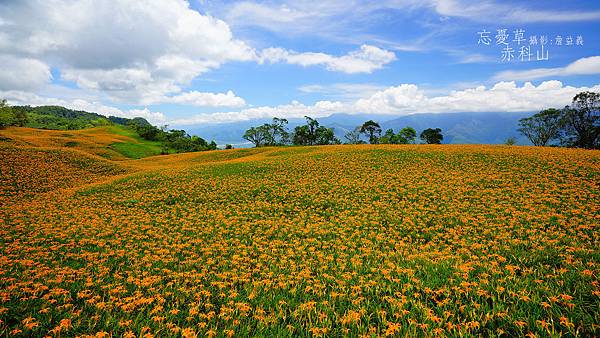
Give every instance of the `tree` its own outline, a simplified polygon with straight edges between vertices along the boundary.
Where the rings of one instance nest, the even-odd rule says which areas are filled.
[[[255,147],[262,147],[265,136],[261,127],[251,127],[250,129],[246,130],[245,134],[242,137],[255,145]]]
[[[309,126],[305,125],[301,125],[303,126],[296,126],[294,130],[294,132],[292,136],[292,141],[294,145],[308,145],[312,144]]]
[[[311,145],[315,143],[317,138],[316,131],[319,126],[319,122],[317,120],[307,116],[305,116],[306,120],[307,120],[308,134],[308,140],[310,145]]]
[[[558,138],[563,127],[565,121],[563,117],[563,112],[557,109],[551,108],[542,111],[530,117],[521,119],[519,121],[519,131],[529,139],[535,146],[546,146],[550,141]]]
[[[301,126],[297,126],[294,131],[293,140],[294,145],[313,145],[317,143],[317,130],[319,127],[319,123],[317,120],[307,116],[305,116],[306,121],[306,125]]]
[[[378,140],[382,130],[379,124],[373,120],[369,120],[362,125],[360,129],[360,132],[368,136],[370,144],[374,144],[378,143]]]
[[[131,127],[135,129],[139,136],[147,140],[149,140],[154,141],[159,139],[159,135],[163,132],[161,130],[156,127],[149,124],[145,125],[132,124]]]
[[[13,111],[14,125],[18,127],[25,127],[27,124],[27,113],[22,110],[18,109]]]
[[[511,137],[507,138],[504,144],[508,146],[512,146],[516,144],[516,138],[514,137]]]
[[[443,139],[443,135],[441,133],[441,129],[439,128],[431,129],[433,128],[430,128],[423,130],[419,138],[428,144],[440,144]]]
[[[0,102],[0,128],[4,128],[8,126],[11,126],[15,124],[15,117],[13,113],[12,109],[8,104],[6,99],[1,99]]]
[[[360,131],[360,127],[356,127],[354,130],[347,132],[344,136],[345,139],[347,144],[359,144],[365,142],[360,139],[361,132]]]
[[[315,137],[316,135],[315,143],[319,145],[341,144],[339,143],[341,143],[339,139],[335,136],[334,130],[331,128],[327,128],[323,126],[319,126],[315,131]]]
[[[411,127],[405,127],[399,131],[395,136],[395,142],[393,143],[404,144],[409,144],[414,143],[415,140],[417,135],[416,130]]]
[[[395,143],[396,135],[393,130],[394,129],[388,129],[384,134],[384,135],[379,138],[379,143],[384,144],[388,144]]]
[[[600,148],[600,93],[590,92],[581,92],[574,97],[571,107],[565,107],[564,111],[565,133],[568,139],[568,144],[577,147],[592,149],[596,148]]]
[[[271,124],[265,124],[262,126],[265,133],[264,138],[264,145],[269,146],[283,145],[289,143],[289,134],[286,127],[288,123],[287,119],[282,119],[274,117]]]
[[[336,138],[332,128],[328,128],[319,125],[319,122],[315,119],[305,116],[307,123],[303,125],[295,127],[292,137],[292,141],[294,145],[318,145],[339,144],[340,140]]]

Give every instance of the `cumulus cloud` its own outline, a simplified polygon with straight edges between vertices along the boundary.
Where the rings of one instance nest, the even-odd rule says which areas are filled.
[[[272,107],[268,106],[249,108],[238,111],[222,112],[196,115],[189,118],[170,121],[175,125],[189,125],[234,122],[276,117],[289,118],[300,118],[306,115],[313,117],[324,117],[336,113],[367,114],[385,114],[397,116],[418,113],[486,112],[522,112],[536,111],[551,107],[562,107],[570,103],[573,97],[581,91],[600,91],[600,85],[589,87],[581,87],[565,86],[562,82],[554,80],[543,82],[536,86],[529,82],[519,86],[514,82],[499,82],[489,88],[482,86],[460,90],[454,90],[447,94],[430,97],[426,95],[425,91],[414,84],[403,84],[380,90],[371,95],[352,102],[330,101],[320,101],[312,105],[307,105],[294,101],[289,104]],[[323,88],[311,87],[307,91],[320,90]]]
[[[276,48],[257,51],[241,40],[235,39],[226,22],[191,9],[188,2],[183,0],[151,0],[140,2],[135,0],[77,1],[58,0],[54,1],[32,0],[1,2],[0,10],[0,90],[35,90],[51,81],[51,66],[59,70],[60,78],[74,83],[87,94],[119,103],[143,105],[155,103],[171,103],[213,107],[244,107],[245,101],[231,92],[223,93],[204,93],[184,90],[195,78],[230,61],[250,61],[263,63],[282,62],[304,66],[323,65],[327,70],[348,73],[370,73],[395,59],[394,53],[374,46],[364,45],[357,50],[341,56],[334,56],[323,53],[303,53]]]
[[[299,91],[305,93],[316,93],[328,97],[342,99],[346,101],[355,99],[363,98],[368,95],[371,95],[386,88],[385,86],[369,83],[336,83],[334,84],[315,84],[302,86],[298,88]]]
[[[504,71],[499,73],[494,76],[494,80],[505,80],[522,81],[561,76],[582,75],[593,75],[600,74],[600,56],[593,56],[579,59],[564,67],[548,68],[539,68],[521,71]]]
[[[34,67],[30,65],[35,63],[39,79],[43,73],[43,64],[50,64],[60,68],[62,77],[75,83],[83,89],[100,91],[112,99],[128,103],[138,103],[149,97],[177,93],[194,78],[229,61],[248,61],[256,59],[254,50],[242,41],[236,40],[225,22],[191,9],[188,2],[183,0],[161,1],[112,0],[100,1],[84,0],[75,2],[63,0],[52,1],[33,0],[29,1],[12,1],[0,3],[0,55],[30,61],[12,65],[13,71],[21,75]],[[22,89],[26,85],[20,84],[9,89]]]
[[[0,55],[0,90],[34,90],[48,83],[52,79],[50,68],[44,63],[36,59],[24,58],[19,58],[8,55]]]
[[[81,99],[70,99],[72,100],[44,97],[28,92],[13,90],[9,91],[0,91],[0,97],[6,98],[11,105],[29,105],[33,106],[50,105],[57,105],[72,109],[96,113],[107,116],[114,116],[130,118],[138,117],[142,117],[146,119],[151,123],[156,124],[166,123],[167,119],[163,113],[150,111],[148,108],[138,109],[122,110],[118,108],[106,105],[96,101],[89,101]]]
[[[279,48],[268,48],[263,50],[258,57],[260,63],[268,62],[272,63],[283,62],[304,66],[323,65],[328,70],[333,71],[337,71],[351,74],[356,73],[371,73],[375,70],[380,69],[385,65],[397,59],[394,53],[371,45],[362,45],[359,50],[353,51],[345,55],[338,57],[322,53],[314,53],[312,52],[300,53]]]
[[[368,98],[358,100],[353,107],[356,112],[389,114],[433,113],[454,112],[504,112],[535,111],[550,107],[562,107],[570,103],[573,97],[579,92],[588,90],[595,91],[600,91],[600,85],[589,87],[579,87],[565,86],[559,81],[554,80],[542,82],[537,87],[528,81],[520,87],[514,82],[498,82],[490,88],[483,86],[462,90],[453,91],[448,94],[434,97],[426,97],[425,92],[413,84],[404,84],[381,91]]]
[[[166,96],[150,100],[146,104],[166,103],[183,104],[204,107],[234,107],[238,108],[247,105],[244,99],[235,95],[231,90],[226,93],[215,93],[194,91],[190,91],[178,95],[170,96]]]
[[[306,105],[296,101],[290,103],[273,107],[269,106],[253,107],[237,111],[211,113],[195,115],[189,118],[173,120],[169,123],[179,126],[202,124],[214,124],[232,122],[247,121],[255,119],[260,119],[276,117],[289,118],[301,118],[305,116],[318,117],[324,117],[343,110],[347,109],[346,105],[337,101],[320,101],[312,105]]]

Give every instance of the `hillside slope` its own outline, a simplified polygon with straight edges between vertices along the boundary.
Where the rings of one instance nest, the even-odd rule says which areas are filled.
[[[524,336],[530,333],[539,336],[599,336],[600,252],[598,242],[600,152],[577,149],[462,145],[358,145],[241,149],[160,156],[134,160],[108,160],[79,150],[53,149],[50,155],[36,147],[5,144],[6,154],[20,154],[16,160],[0,160],[4,188],[18,179],[30,180],[30,188],[61,179],[62,163],[75,167],[80,158],[95,158],[94,164],[74,170],[72,176],[88,179],[70,188],[41,191],[35,196],[13,195],[8,208],[0,208],[0,291],[0,336],[16,333],[25,336],[65,335],[134,336],[145,334],[156,336],[362,336]],[[96,169],[100,162],[125,168],[126,174]],[[10,174],[15,169],[25,174]]]
[[[116,125],[77,130],[49,130],[29,128],[11,127],[4,129],[0,129],[0,142],[7,143],[11,143],[18,146],[62,148],[68,148],[81,151],[90,154],[113,160],[124,160],[132,158],[139,158],[156,155],[160,154],[161,148],[160,143],[146,140],[140,137],[132,129]]]

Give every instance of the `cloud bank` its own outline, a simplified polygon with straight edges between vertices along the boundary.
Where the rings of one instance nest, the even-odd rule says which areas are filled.
[[[521,71],[504,71],[499,73],[494,76],[494,80],[503,80],[524,81],[545,78],[578,75],[593,75],[600,74],[600,56],[592,56],[579,59],[564,67],[548,68],[539,68]]]
[[[313,105],[305,105],[295,101],[289,104],[272,107],[267,106],[245,109],[238,111],[196,115],[190,118],[171,121],[174,125],[191,125],[203,123],[222,123],[243,121],[276,117],[289,118],[300,118],[306,115],[313,117],[324,117],[336,113],[365,114],[385,114],[398,116],[419,113],[485,112],[532,112],[551,107],[560,108],[569,104],[574,96],[581,91],[600,91],[600,84],[590,87],[580,87],[566,86],[560,81],[553,80],[543,82],[536,86],[529,82],[519,86],[514,82],[499,82],[490,87],[480,86],[463,90],[455,90],[446,95],[430,97],[415,84],[403,84],[378,91],[368,97],[362,98],[350,103],[335,101],[320,101]]]

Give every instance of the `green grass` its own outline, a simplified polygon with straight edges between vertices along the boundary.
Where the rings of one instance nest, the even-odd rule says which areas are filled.
[[[129,158],[136,159],[152,156],[159,155],[160,153],[160,146],[150,144],[138,143],[128,143],[118,142],[110,145],[110,148]]]
[[[108,127],[109,131],[115,134],[128,137],[135,140],[135,142],[117,142],[110,145],[109,147],[126,157],[134,159],[137,159],[161,154],[161,143],[158,141],[152,141],[146,140],[141,137],[134,131],[125,127],[115,125]]]

